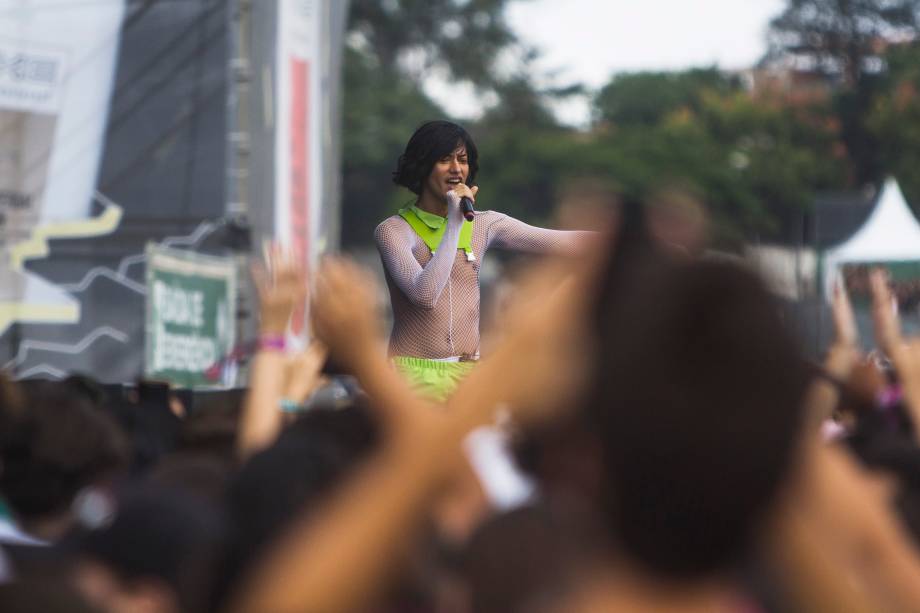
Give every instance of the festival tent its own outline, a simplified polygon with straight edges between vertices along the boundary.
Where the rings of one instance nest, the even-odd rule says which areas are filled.
[[[878,196],[874,209],[864,224],[844,243],[824,253],[823,273],[825,294],[828,298],[832,295],[834,273],[840,265],[855,263],[907,262],[920,262],[920,224],[909,207],[895,178],[888,178]]]

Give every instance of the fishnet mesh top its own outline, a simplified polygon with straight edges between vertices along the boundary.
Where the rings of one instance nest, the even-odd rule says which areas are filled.
[[[463,218],[458,215],[449,215],[446,229],[439,247],[434,255],[406,221],[398,215],[387,218],[376,228],[375,239],[383,264],[392,305],[394,321],[389,346],[389,355],[418,357],[431,359],[479,355],[479,331],[480,303],[479,272],[482,259],[490,247],[534,253],[573,252],[586,232],[550,230],[531,226],[502,213],[486,211],[476,213],[471,242],[475,260],[468,261],[465,253],[457,248]]]

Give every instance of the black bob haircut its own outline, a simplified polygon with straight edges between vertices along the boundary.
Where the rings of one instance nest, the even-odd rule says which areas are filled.
[[[442,158],[449,155],[461,145],[466,149],[469,168],[466,185],[473,186],[478,169],[478,151],[471,137],[463,127],[452,122],[441,120],[425,122],[416,130],[407,143],[404,153],[399,157],[396,169],[393,173],[393,182],[407,188],[417,195],[421,194],[423,184],[430,174],[435,163]]]

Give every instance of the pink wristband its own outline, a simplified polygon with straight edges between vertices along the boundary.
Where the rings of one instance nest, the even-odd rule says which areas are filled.
[[[268,335],[259,337],[258,346],[258,351],[284,351],[286,347],[285,337],[282,335],[273,336]]]

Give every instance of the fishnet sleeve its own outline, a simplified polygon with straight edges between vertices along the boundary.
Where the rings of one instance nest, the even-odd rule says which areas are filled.
[[[487,215],[490,217],[487,238],[487,245],[503,249],[533,253],[574,254],[587,238],[595,233],[587,231],[568,231],[548,229],[532,226],[502,213],[491,211]]]
[[[406,297],[413,305],[426,309],[434,308],[448,281],[456,254],[463,219],[452,215],[448,217],[447,227],[438,248],[433,256],[423,267],[412,253],[412,246],[417,238],[410,225],[398,217],[391,217],[380,224],[375,231],[375,241],[386,271]]]

